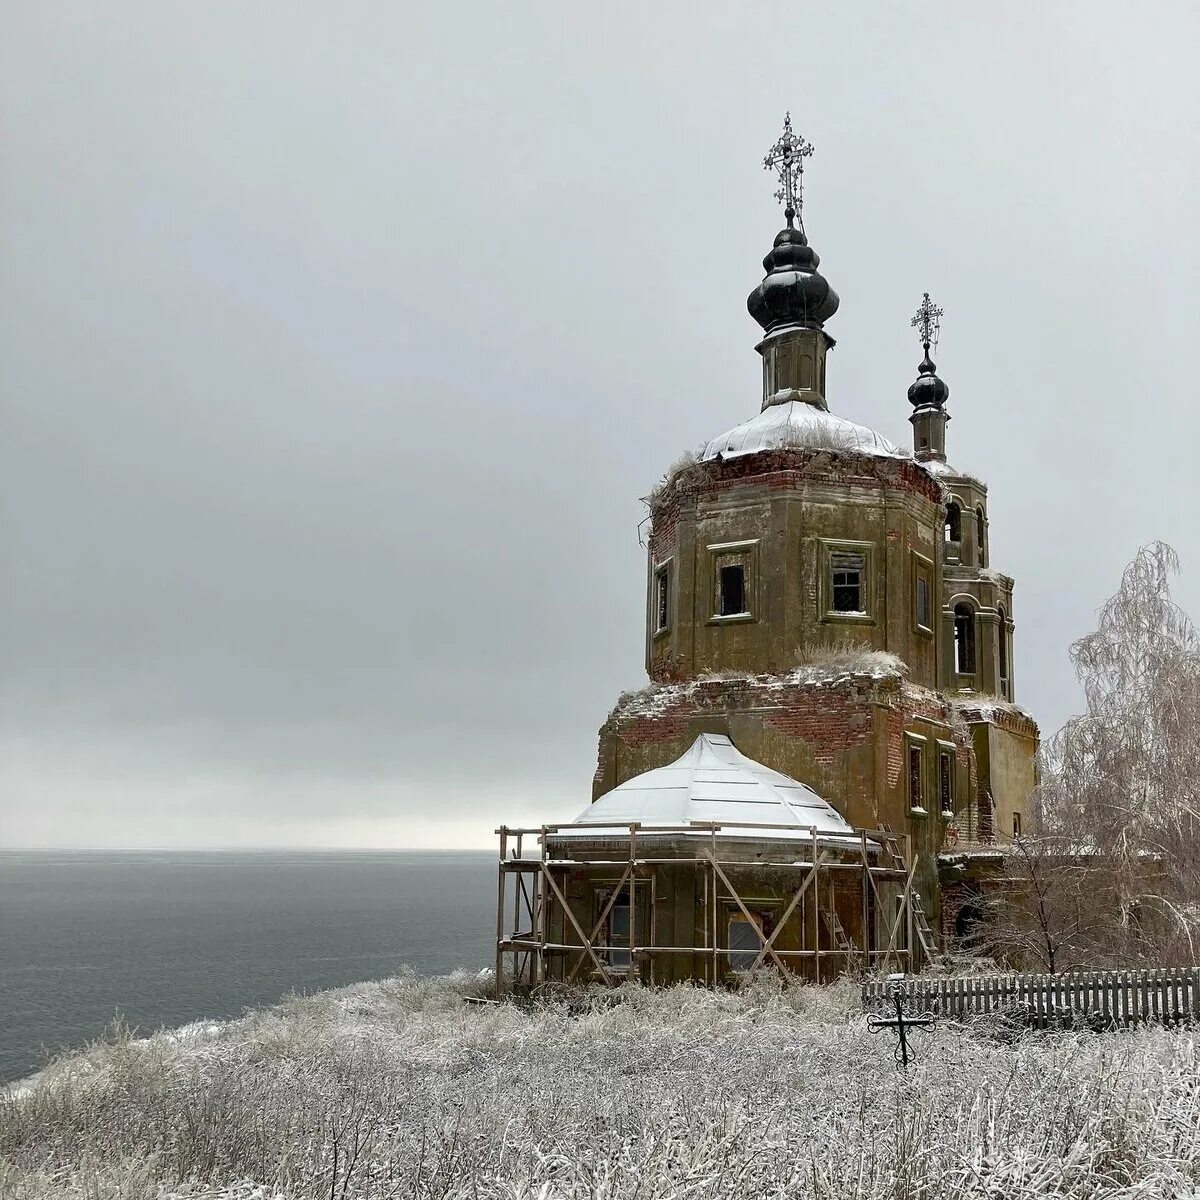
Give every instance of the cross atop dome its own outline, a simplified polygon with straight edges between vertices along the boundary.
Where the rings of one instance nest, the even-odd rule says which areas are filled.
[[[911,326],[918,330],[920,340],[927,354],[931,346],[936,350],[940,329],[940,322],[944,310],[932,303],[929,292],[925,292],[921,303],[911,321]]]
[[[800,230],[803,230],[802,212],[803,198],[803,171],[804,159],[814,154],[814,147],[803,136],[793,132],[789,110],[785,116],[783,133],[764,158],[764,169],[775,172],[781,185],[774,198],[784,204],[784,212],[789,228],[793,226],[793,219],[800,218]]]
[[[929,293],[925,291],[921,303],[909,324],[917,331],[924,353],[917,380],[908,388],[908,398],[915,410],[909,421],[914,425],[914,444],[915,456],[920,462],[937,461],[945,463],[945,427],[950,418],[945,409],[950,389],[936,374],[936,365],[930,356],[931,347],[936,348],[938,340],[943,309],[932,302]]]

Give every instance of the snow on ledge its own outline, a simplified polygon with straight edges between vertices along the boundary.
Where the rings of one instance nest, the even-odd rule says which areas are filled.
[[[950,705],[961,715],[965,712],[978,713],[982,720],[992,722],[1000,715],[1010,715],[1019,717],[1036,724],[1035,719],[1027,710],[995,694],[974,694],[948,697]]]
[[[731,671],[706,673],[690,681],[664,684],[652,683],[642,688],[622,693],[611,715],[620,717],[641,716],[653,718],[660,716],[678,702],[692,697],[698,689],[720,682],[744,682],[765,691],[779,690],[797,686],[829,686],[854,679],[865,679],[877,682],[902,680],[907,675],[907,667],[897,655],[881,651],[868,651],[800,665],[784,674],[759,674]]]

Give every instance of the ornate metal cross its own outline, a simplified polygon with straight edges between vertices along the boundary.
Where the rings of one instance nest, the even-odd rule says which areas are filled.
[[[928,292],[924,292],[922,302],[911,321],[911,326],[918,330],[920,339],[927,354],[931,345],[936,349],[940,328],[940,321],[943,314],[943,309],[934,305]]]
[[[777,174],[781,186],[774,197],[784,205],[789,228],[795,218],[800,217],[800,228],[803,232],[802,214],[803,194],[803,160],[813,154],[815,148],[801,136],[793,132],[789,110],[785,117],[783,133],[764,158],[764,168]]]
[[[906,998],[898,988],[893,990],[891,998],[894,1002],[896,1013],[895,1017],[868,1017],[868,1026],[876,1031],[885,1028],[894,1028],[898,1035],[898,1044],[895,1054],[898,1066],[902,1070],[906,1070],[909,1063],[909,1046],[906,1031],[912,1028],[925,1028],[936,1024],[936,1017],[929,1012],[916,1016],[907,1015],[904,1011]]]

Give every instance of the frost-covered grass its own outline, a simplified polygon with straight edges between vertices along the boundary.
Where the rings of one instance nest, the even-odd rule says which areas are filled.
[[[231,1023],[136,1041],[121,1035],[52,1064],[20,1097],[0,1104],[0,1196],[18,1198],[69,1195],[98,1200],[149,1196],[460,1197],[864,1197],[1186,1197],[1200,1192],[1200,1065],[1193,1033],[1155,1029],[1105,1035],[1027,1035],[1014,1042],[948,1024],[921,1038],[917,1064],[904,1079],[892,1065],[890,1035],[868,1031],[850,982],[822,990],[763,981],[737,994],[685,988],[553,1000],[534,1007],[468,1005],[462,998],[480,985],[466,976],[435,980],[404,977],[294,1000]]]

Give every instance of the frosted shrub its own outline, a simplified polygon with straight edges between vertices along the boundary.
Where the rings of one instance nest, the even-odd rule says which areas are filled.
[[[229,1023],[134,1041],[120,1031],[83,1054],[63,1057],[0,1107],[0,1195],[26,1200],[57,1196],[141,1198],[397,1197],[502,1198],[864,1197],[1186,1196],[1200,1189],[1200,1075],[1194,1035],[1157,1029],[1111,1034],[1021,1035],[1009,1044],[948,1023],[919,1038],[916,1065],[905,1080],[892,1065],[892,1036],[867,1029],[852,982],[821,989],[787,984],[765,972],[736,993],[687,987],[579,993],[530,1006],[466,1004],[481,982],[472,976],[435,980],[406,976],[294,1000]]]
[[[1032,795],[1029,832],[1008,854],[1004,873],[1012,882],[1003,896],[996,896],[985,939],[993,953],[1022,969],[1056,971],[1146,963],[1183,966],[1197,961],[1200,943],[1200,632],[1171,596],[1170,580],[1180,570],[1175,550],[1159,541],[1143,547],[1125,570],[1119,588],[1100,610],[1097,630],[1074,643],[1069,652],[1087,702],[1086,712],[1068,721],[1043,747],[1040,783]]]

